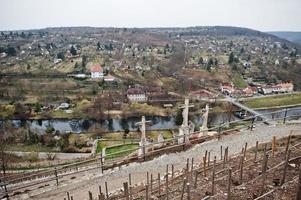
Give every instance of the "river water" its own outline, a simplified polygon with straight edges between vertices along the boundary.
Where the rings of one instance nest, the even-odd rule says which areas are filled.
[[[128,118],[115,118],[107,120],[99,120],[101,121],[89,120],[78,119],[70,120],[54,119],[44,120],[27,120],[23,121],[19,120],[11,120],[12,124],[16,127],[20,127],[26,125],[32,130],[37,132],[42,133],[48,128],[53,128],[61,133],[73,132],[77,133],[86,132],[90,129],[94,127],[100,128],[104,131],[110,132],[115,131],[123,131],[126,129],[133,131],[138,130],[138,126],[135,124],[140,121],[142,117],[130,117]],[[148,126],[148,130],[176,129],[178,128],[175,122],[175,117],[173,116],[166,117],[154,116],[146,116],[146,120],[150,120],[151,122]],[[210,126],[221,124],[225,122],[236,120],[239,119],[232,112],[231,114],[225,113],[210,113],[209,116],[208,122]],[[264,110],[260,110],[257,112],[264,114],[269,118],[283,118],[285,115],[285,109],[268,109]],[[301,115],[301,107],[296,107],[288,109],[287,116],[292,116]],[[203,120],[201,115],[190,118],[196,127],[200,126]],[[4,122],[0,120],[0,128],[4,128]],[[275,111],[279,111],[274,114],[266,114]]]

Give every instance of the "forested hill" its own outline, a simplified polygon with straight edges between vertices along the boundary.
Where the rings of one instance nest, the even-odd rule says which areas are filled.
[[[287,40],[298,44],[301,45],[301,32],[269,32],[269,34],[272,34],[276,36]]]

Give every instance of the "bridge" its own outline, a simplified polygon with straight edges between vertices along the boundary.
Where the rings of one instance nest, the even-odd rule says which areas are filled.
[[[269,122],[269,119],[262,114],[253,109],[250,108],[240,103],[235,99],[228,96],[226,96],[226,101],[242,109],[243,110],[244,110],[252,114],[256,117],[260,119],[266,124],[271,125],[271,122]]]

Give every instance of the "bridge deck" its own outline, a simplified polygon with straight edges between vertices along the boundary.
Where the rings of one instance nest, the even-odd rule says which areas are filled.
[[[258,116],[257,117],[262,119],[265,123],[270,124],[268,121],[268,118],[264,116],[260,113],[255,110],[248,107],[238,102],[231,98],[232,99],[228,98],[227,97],[228,102],[229,102],[238,107],[254,115],[254,116]]]

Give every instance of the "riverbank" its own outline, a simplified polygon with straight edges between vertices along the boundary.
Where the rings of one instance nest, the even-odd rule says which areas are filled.
[[[293,107],[300,106],[301,104],[301,93],[294,93],[292,94],[282,94],[271,96],[258,98],[246,99],[241,101],[243,104],[249,107],[256,109],[273,109],[289,107]]]

